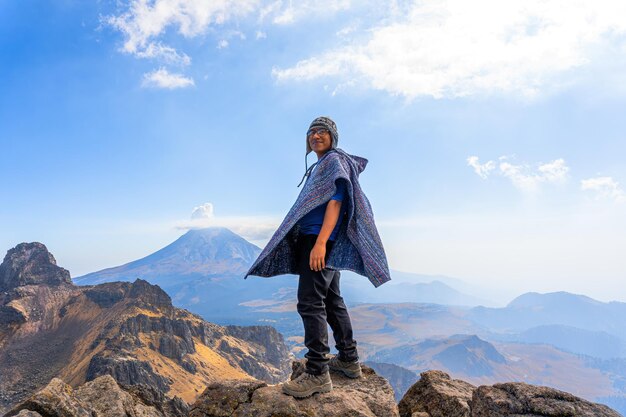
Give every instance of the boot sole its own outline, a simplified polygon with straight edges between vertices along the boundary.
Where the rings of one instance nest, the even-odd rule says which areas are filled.
[[[343,373],[347,377],[355,379],[360,377],[362,376],[362,372],[361,371],[355,372],[350,371],[340,368],[329,366],[329,369],[334,371]]]
[[[310,390],[301,392],[292,391],[284,386],[283,387],[282,391],[286,394],[290,395],[296,398],[305,398],[310,396],[316,393],[326,393],[332,391],[333,387],[332,386],[332,382],[329,382],[321,386],[312,388]]]

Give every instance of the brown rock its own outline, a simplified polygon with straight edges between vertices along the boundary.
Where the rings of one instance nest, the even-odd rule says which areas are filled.
[[[42,243],[36,242],[19,244],[14,248],[8,251],[0,267],[0,291],[6,291],[20,286],[44,284],[51,285],[59,285],[64,284],[73,285],[71,280],[69,271],[58,266],[54,257]]]
[[[91,414],[86,407],[75,398],[75,393],[71,387],[58,378],[54,378],[47,386],[6,414],[7,417],[16,415],[23,410],[27,410],[34,411],[46,417],[91,417]]]
[[[135,396],[123,390],[111,376],[106,375],[84,384],[76,390],[76,397],[92,411],[94,415],[112,417],[140,416],[151,417],[164,417],[163,413],[158,410],[154,407],[146,405]]]
[[[413,417],[418,416],[422,413],[427,416],[434,417],[470,417],[470,407],[468,403],[471,399],[474,386],[464,381],[451,379],[449,375],[440,371],[433,370],[421,373],[421,377],[406,393],[398,405],[399,413],[401,417]]]
[[[256,389],[267,387],[266,383],[259,381],[252,381],[231,380],[227,381],[213,383],[208,386],[200,397],[191,408],[190,417],[221,416],[234,416],[240,405],[250,402],[252,396]]]
[[[35,417],[90,417],[95,416],[118,417],[136,416],[147,417],[184,417],[187,413],[187,409],[180,410],[180,413],[174,414],[162,411],[168,408],[166,404],[155,404],[151,402],[146,402],[138,395],[133,392],[129,392],[120,387],[111,376],[106,375],[84,384],[75,390],[58,378],[53,379],[45,388],[9,412],[6,416]]]
[[[491,386],[480,386],[474,392],[470,405],[472,409],[471,417],[533,416],[552,417],[563,417],[567,416],[578,417],[621,417],[618,413],[606,406],[587,401],[568,393],[547,387],[530,385],[525,383],[504,383]]]
[[[268,417],[272,416],[291,417],[329,417],[333,416],[358,417],[391,417],[398,416],[393,390],[387,381],[378,375],[370,368],[362,365],[363,377],[356,379],[351,379],[339,374],[331,372],[333,390],[328,393],[318,393],[303,399],[297,399],[283,393],[281,384],[269,385],[261,382],[239,381],[230,381],[211,384],[192,407],[190,417],[211,417],[224,416],[247,417]],[[292,379],[304,371],[306,359],[292,362]]]

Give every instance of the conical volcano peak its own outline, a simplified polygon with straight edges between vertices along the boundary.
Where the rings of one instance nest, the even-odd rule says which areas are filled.
[[[131,281],[139,277],[167,288],[173,283],[180,281],[181,277],[193,275],[216,276],[242,276],[262,250],[226,227],[210,227],[198,229],[191,229],[170,244],[155,252],[145,257],[121,266],[110,268],[77,278],[76,282],[82,285],[93,284],[118,280]]]
[[[58,266],[54,257],[42,243],[36,242],[30,243],[21,243],[8,251],[0,267],[0,290],[5,290],[27,285],[35,285],[44,284],[49,285],[72,284],[69,271]]]
[[[163,252],[169,255],[176,253],[178,257],[190,263],[199,262],[223,262],[244,261],[245,264],[251,263],[254,253],[255,246],[246,241],[245,239],[224,227],[212,227],[200,229],[192,229],[178,239],[170,245],[158,252]]]

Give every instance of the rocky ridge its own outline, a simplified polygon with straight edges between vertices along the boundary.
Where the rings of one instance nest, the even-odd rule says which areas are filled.
[[[346,416],[367,417],[616,417],[621,415],[603,405],[595,404],[554,389],[520,383],[510,383],[476,387],[464,381],[452,379],[442,371],[428,371],[421,374],[421,379],[410,388],[398,405],[394,402],[393,391],[388,382],[363,364],[363,377],[354,380],[331,371],[333,388],[331,392],[300,399],[283,394],[279,384],[272,385],[258,380],[240,380],[218,381],[209,384],[194,404],[189,407],[178,399],[170,399],[144,385],[130,387],[119,384],[110,376],[101,376],[75,389],[57,379],[53,379],[47,387],[11,410],[6,416],[37,417],[80,417],[97,416],[118,417],[135,416],[158,417],[316,417]],[[292,362],[292,380],[305,370],[305,359]]]
[[[200,417],[225,416],[248,417],[292,416],[305,417],[357,416],[370,417],[393,417],[398,415],[392,388],[386,380],[375,373],[371,368],[364,366],[362,379],[352,379],[332,373],[334,389],[329,393],[319,394],[303,399],[296,399],[282,393],[280,384],[271,385],[259,380],[230,380],[210,383],[195,403],[189,408],[180,400],[157,397],[145,386],[127,387],[118,383],[110,376],[101,376],[75,389],[55,378],[42,390],[8,412],[5,416],[58,417],[80,417],[97,416],[118,417],[135,416],[158,417]],[[292,380],[305,370],[305,359],[292,362]]]
[[[290,354],[282,336],[271,326],[255,326],[248,328],[236,326],[221,326],[207,322],[190,312],[173,307],[169,296],[157,286],[139,279],[132,283],[120,282],[81,287],[73,285],[66,270],[57,266],[54,258],[42,243],[24,243],[10,250],[0,266],[2,289],[0,296],[0,412],[44,387],[55,376],[74,388],[104,375],[109,375],[124,386],[151,386],[171,399],[177,396],[190,403],[196,399],[208,382],[231,379],[261,380],[271,383],[283,380],[289,375]]]
[[[130,283],[114,283],[85,287],[75,287],[64,279],[65,275],[41,244],[22,244],[15,248],[0,267],[3,290],[0,299],[0,337],[0,406],[12,405],[7,416],[34,417],[140,416],[155,417],[263,416],[302,417],[306,416],[509,417],[615,417],[620,415],[609,408],[551,388],[520,383],[508,383],[477,387],[438,371],[423,372],[419,381],[412,385],[397,405],[390,383],[363,363],[363,378],[351,379],[332,373],[334,391],[299,400],[282,393],[280,384],[289,372],[282,366],[289,362],[282,336],[269,326],[218,326],[188,312],[173,307],[169,296],[158,287],[141,280]],[[305,359],[292,362],[292,380],[305,370]],[[47,280],[43,270],[51,271],[52,278]]]

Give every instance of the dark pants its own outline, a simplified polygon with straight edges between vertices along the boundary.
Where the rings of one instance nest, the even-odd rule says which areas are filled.
[[[357,343],[353,338],[353,332],[350,318],[339,289],[340,272],[325,268],[321,271],[314,271],[309,268],[310,253],[317,239],[317,235],[300,235],[298,239],[298,258],[299,278],[297,311],[302,318],[304,326],[304,344],[308,348],[307,359],[307,373],[318,375],[327,371],[329,359],[325,355],[331,352],[328,343],[328,335],[327,322],[330,326],[336,343],[339,359],[349,362],[358,360]],[[334,241],[327,242],[326,260],[332,248]]]

